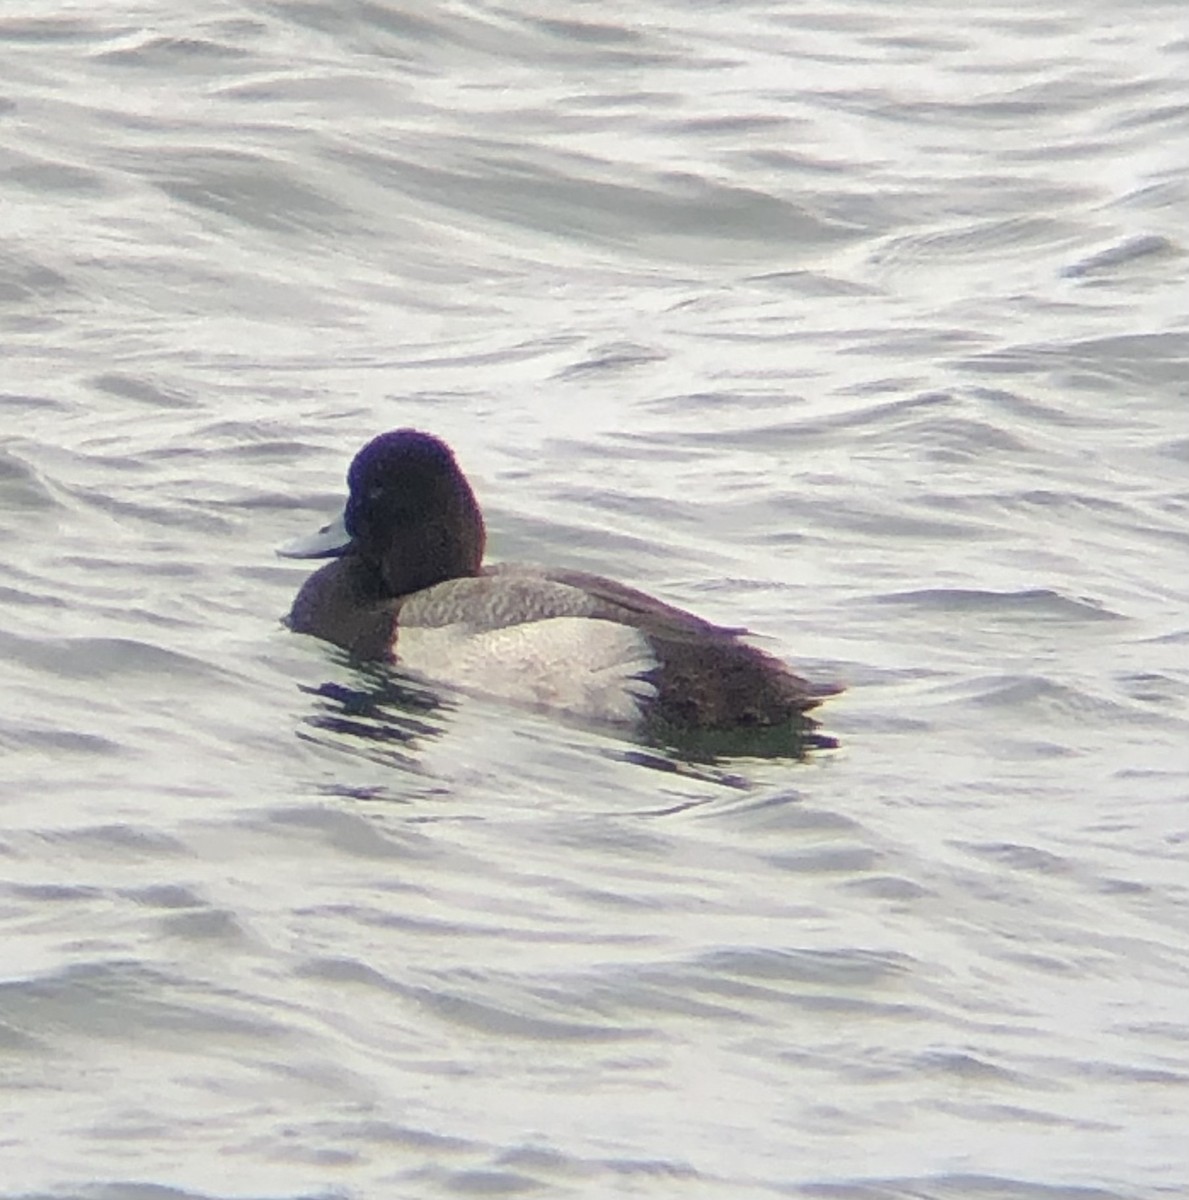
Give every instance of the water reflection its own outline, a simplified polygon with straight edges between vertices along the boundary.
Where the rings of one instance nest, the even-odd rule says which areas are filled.
[[[420,770],[419,755],[427,743],[451,732],[462,701],[491,706],[493,714],[503,713],[513,723],[518,710],[480,699],[457,696],[380,664],[355,666],[349,679],[298,686],[313,701],[313,711],[303,718],[297,735],[305,741],[349,752],[405,769]],[[557,729],[613,736],[620,744],[612,748],[592,740],[591,751],[655,771],[700,779],[731,787],[749,787],[746,777],[730,770],[746,759],[805,761],[813,753],[838,748],[838,739],[821,731],[819,723],[806,715],[796,722],[772,728],[753,727],[730,730],[692,731],[656,723],[639,730],[587,725],[543,708],[542,712]]]

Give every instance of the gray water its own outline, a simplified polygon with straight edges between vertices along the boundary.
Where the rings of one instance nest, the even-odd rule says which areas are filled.
[[[514,5],[347,0],[67,1],[0,5],[0,536],[3,540],[0,885],[0,1194],[46,1198],[620,1196],[1105,1200],[1189,1195],[1189,525],[1189,270],[1189,40],[1183,3],[681,3]],[[758,634],[804,673],[849,685],[822,713],[840,747],[801,760],[657,760],[619,736],[369,673],[278,624],[305,572],[272,550],[334,514],[351,453],[378,430],[429,428],[452,442],[486,509],[493,556],[596,569]]]

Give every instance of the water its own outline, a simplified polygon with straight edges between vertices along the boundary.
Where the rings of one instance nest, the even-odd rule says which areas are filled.
[[[508,6],[370,3],[48,4],[0,8],[0,254],[3,831],[0,835],[0,1192],[15,1197],[689,1196],[1093,1200],[1189,1195],[1187,697],[1186,430],[1189,47],[1180,4],[912,4]],[[661,763],[614,736],[360,672],[278,626],[304,571],[272,550],[333,513],[352,452],[376,431],[404,423],[451,440],[485,505],[494,555],[597,569],[763,635],[803,671],[850,685],[823,713],[841,748],[800,761]]]

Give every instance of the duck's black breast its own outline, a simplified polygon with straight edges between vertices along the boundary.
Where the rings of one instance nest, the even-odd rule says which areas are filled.
[[[294,632],[310,634],[339,646],[361,660],[385,660],[391,658],[399,605],[386,595],[381,580],[357,556],[347,556],[327,563],[307,579],[295,599],[285,622]]]

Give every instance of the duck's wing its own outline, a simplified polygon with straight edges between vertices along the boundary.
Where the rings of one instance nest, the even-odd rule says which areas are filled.
[[[622,583],[593,573],[563,568],[548,568],[518,564],[499,564],[486,569],[485,578],[507,582],[512,580],[535,581],[548,587],[569,589],[582,595],[583,612],[556,615],[583,615],[629,625],[659,636],[735,641],[749,632],[746,628],[719,625]]]

